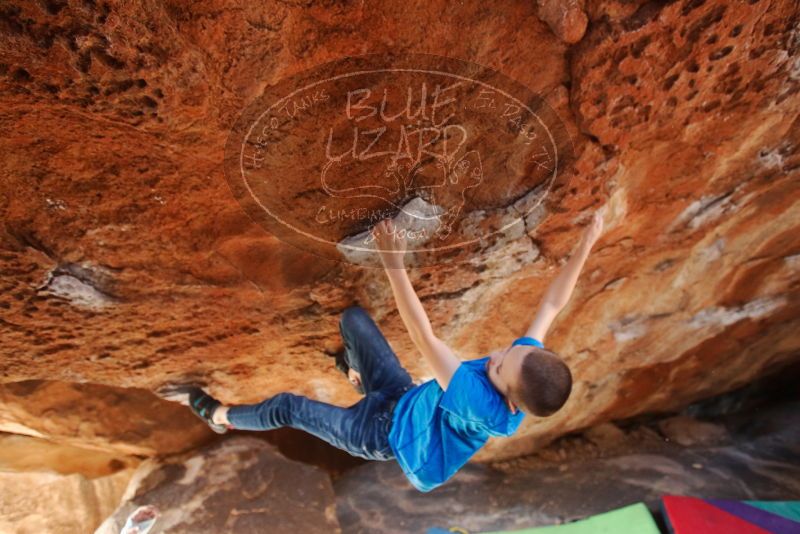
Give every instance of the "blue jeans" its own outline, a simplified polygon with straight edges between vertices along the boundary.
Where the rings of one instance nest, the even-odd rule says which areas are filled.
[[[394,405],[403,394],[415,386],[411,377],[402,365],[375,323],[362,307],[353,306],[344,310],[338,326],[345,346],[345,360],[349,366],[360,373],[365,395],[358,403],[346,408],[336,406],[289,393],[280,393],[257,404],[232,406],[227,413],[228,420],[235,429],[248,430],[269,430],[285,426],[296,428],[307,432],[355,456],[373,460],[390,460],[394,458],[388,439]]]

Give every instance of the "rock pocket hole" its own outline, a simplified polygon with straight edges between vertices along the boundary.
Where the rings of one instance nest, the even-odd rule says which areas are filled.
[[[712,61],[715,61],[725,57],[731,53],[733,49],[733,46],[728,46],[716,51],[709,55],[709,59]]]

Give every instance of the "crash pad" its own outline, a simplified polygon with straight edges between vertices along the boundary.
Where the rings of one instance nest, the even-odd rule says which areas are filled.
[[[693,534],[700,531],[706,534],[728,534],[732,532],[739,534],[800,534],[800,523],[793,514],[798,513],[798,503],[790,501],[771,502],[767,501],[743,501],[716,499],[708,499],[684,496],[664,496],[662,500],[662,508],[671,534]],[[777,513],[778,509],[784,513]]]
[[[482,534],[659,534],[659,531],[647,507],[642,502],[573,522],[559,525],[529,528],[520,530],[487,532]],[[429,529],[426,534],[437,534],[457,532],[465,532],[461,529],[456,527],[449,529]]]

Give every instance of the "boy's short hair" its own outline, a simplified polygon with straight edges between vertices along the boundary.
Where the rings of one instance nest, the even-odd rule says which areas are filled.
[[[522,359],[520,374],[517,384],[510,393],[510,399],[526,413],[544,417],[554,414],[565,404],[570,394],[572,386],[572,377],[569,368],[558,355],[546,349],[536,347],[531,349]]]

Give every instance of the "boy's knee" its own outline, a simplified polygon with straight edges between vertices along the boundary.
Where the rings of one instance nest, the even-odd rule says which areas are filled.
[[[271,400],[276,403],[281,408],[289,408],[299,396],[288,392],[277,393]]]
[[[347,308],[343,311],[340,320],[340,326],[343,330],[352,329],[358,324],[358,322],[369,318],[369,316],[365,309],[358,305],[354,305]]]
[[[270,420],[266,422],[273,426],[277,424],[286,425],[290,423],[294,407],[294,403],[298,400],[298,396],[287,392],[283,392],[275,395],[267,401],[271,405],[269,409],[263,409],[261,416]]]

